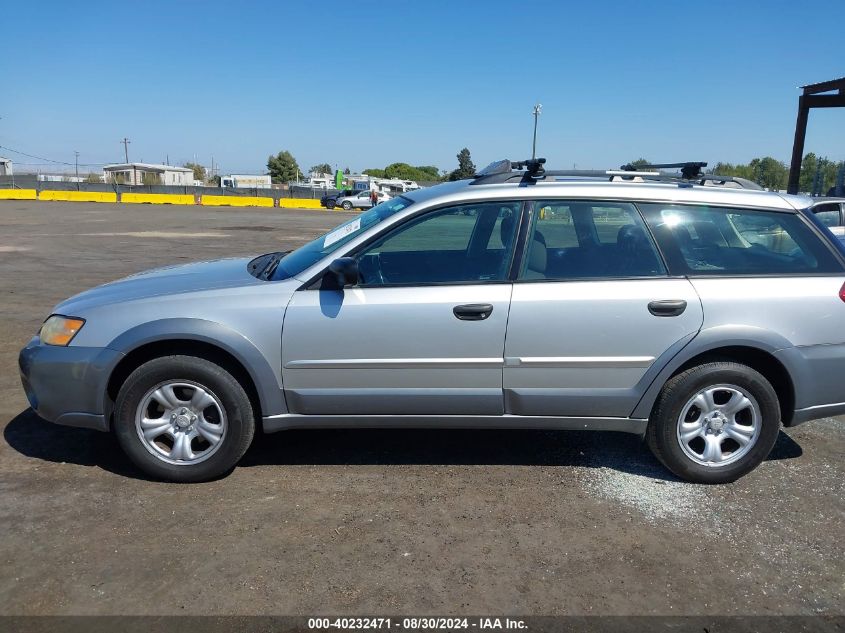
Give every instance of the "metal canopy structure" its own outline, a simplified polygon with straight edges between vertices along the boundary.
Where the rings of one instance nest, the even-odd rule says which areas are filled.
[[[802,86],[803,93],[799,98],[799,104],[787,192],[791,194],[798,193],[799,179],[803,154],[809,112],[811,108],[845,107],[845,77],[824,82]]]

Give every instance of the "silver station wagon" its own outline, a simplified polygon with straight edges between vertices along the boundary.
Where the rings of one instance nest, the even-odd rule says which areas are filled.
[[[385,202],[292,252],[190,264],[144,272],[79,294],[61,303],[19,355],[23,386],[33,409],[47,421],[114,432],[127,455],[150,476],[177,481],[202,481],[229,472],[248,449],[259,424],[266,433],[292,428],[397,427],[591,429],[639,434],[665,466],[684,480],[707,483],[731,482],[756,467],[769,454],[781,427],[845,412],[845,250],[810,210],[811,199],[705,183],[692,168],[676,178],[656,172],[553,172],[541,160],[496,163],[473,179],[412,191]]]

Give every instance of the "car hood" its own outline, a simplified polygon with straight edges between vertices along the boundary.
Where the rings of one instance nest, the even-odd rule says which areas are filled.
[[[142,272],[87,290],[68,299],[57,306],[53,312],[73,316],[81,316],[89,308],[115,303],[159,296],[266,283],[254,277],[248,272],[247,265],[254,258],[232,258],[164,267]]]

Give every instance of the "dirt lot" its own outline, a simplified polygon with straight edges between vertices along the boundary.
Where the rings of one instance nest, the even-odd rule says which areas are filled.
[[[0,201],[0,418],[0,614],[318,614],[322,613],[545,614],[842,614],[845,610],[845,463],[845,425],[841,419],[821,420],[782,434],[769,461],[737,484],[717,487],[686,485],[666,474],[634,436],[522,431],[291,431],[262,438],[230,477],[204,485],[175,485],[148,481],[129,465],[110,435],[43,423],[28,410],[18,379],[17,354],[56,302],[80,290],[140,270],[175,262],[263,252],[298,245],[344,219],[343,213]]]

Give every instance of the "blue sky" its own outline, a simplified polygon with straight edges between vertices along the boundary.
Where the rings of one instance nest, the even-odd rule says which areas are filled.
[[[477,165],[505,157],[519,159],[531,155],[532,104],[543,103],[537,151],[556,167],[610,168],[642,155],[654,161],[697,160],[743,162],[760,155],[789,160],[800,85],[845,76],[845,1],[675,2],[407,2],[186,2],[147,0],[143,2],[17,2],[3,8],[0,18],[0,145],[71,163],[76,149],[83,164],[123,161],[122,137],[130,137],[130,160],[179,163],[195,158],[207,165],[213,156],[225,174],[262,171],[268,154],[288,148],[304,169],[320,161],[359,170],[399,161],[453,169],[458,149],[468,146]],[[805,150],[845,160],[845,109],[812,112]],[[0,149],[19,162],[37,162]]]

